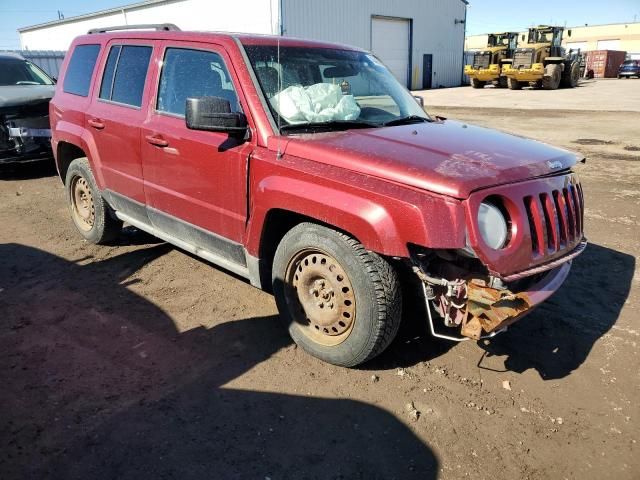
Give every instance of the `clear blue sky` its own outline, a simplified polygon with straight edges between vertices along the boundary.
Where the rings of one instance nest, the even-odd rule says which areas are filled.
[[[467,33],[472,34],[525,29],[533,24],[548,23],[575,25],[625,22],[640,21],[640,0],[563,0],[549,1],[471,0],[468,14]],[[68,17],[103,9],[134,3],[134,0],[0,0],[0,49],[19,48],[19,39],[16,28],[58,19],[58,10]]]

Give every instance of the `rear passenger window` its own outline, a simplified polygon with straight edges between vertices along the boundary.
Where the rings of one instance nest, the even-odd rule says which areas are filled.
[[[157,110],[163,112],[184,116],[185,112],[186,98],[219,96],[229,101],[233,112],[241,111],[235,91],[228,72],[220,55],[212,52],[177,48],[167,48],[164,59],[157,100]]]
[[[140,107],[142,103],[142,99],[146,77],[153,47],[146,46],[119,45],[111,47],[103,75],[99,98],[131,106]]]
[[[89,93],[90,84],[96,62],[100,49],[100,45],[77,45],[74,50],[66,70],[63,87],[64,92],[76,95],[87,97]]]

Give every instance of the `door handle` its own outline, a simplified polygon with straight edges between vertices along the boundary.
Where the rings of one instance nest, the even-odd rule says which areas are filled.
[[[88,120],[88,124],[92,127],[98,130],[104,129],[105,128],[105,124],[100,119],[94,118],[92,118]]]
[[[168,146],[169,142],[162,138],[163,137],[152,135],[149,135],[145,136],[146,141],[152,145],[164,148]]]

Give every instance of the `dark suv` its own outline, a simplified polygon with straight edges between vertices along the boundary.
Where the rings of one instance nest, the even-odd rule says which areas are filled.
[[[0,53],[0,164],[38,160],[51,158],[51,145],[50,140],[51,134],[48,115],[48,104],[54,93],[56,83],[45,72],[35,65],[14,53]]]
[[[347,46],[270,36],[184,32],[166,25],[153,32],[136,31],[91,33],[75,39],[67,56],[51,107],[54,152],[76,227],[87,240],[101,244],[115,239],[124,221],[250,280],[253,285],[273,292],[282,318],[294,340],[311,354],[338,365],[355,366],[382,352],[396,335],[403,311],[402,293],[415,289],[424,301],[425,321],[433,335],[455,341],[494,335],[529,312],[556,291],[568,276],[572,259],[583,251],[583,192],[572,166],[581,159],[571,152],[483,128],[429,116],[372,53]]]
[[[640,78],[640,60],[627,60],[621,64],[619,68],[618,74],[618,78],[629,78],[633,76]]]

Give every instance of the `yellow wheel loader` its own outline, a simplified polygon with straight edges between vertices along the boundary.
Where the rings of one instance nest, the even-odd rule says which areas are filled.
[[[487,47],[483,50],[475,53],[472,65],[466,65],[464,72],[470,79],[473,88],[483,88],[486,84],[491,83],[498,87],[507,87],[507,79],[502,74],[502,69],[504,65],[510,63],[513,53],[517,46],[518,38],[518,32],[506,32],[504,33],[496,33],[488,35]]]
[[[580,69],[581,57],[580,50],[571,50],[567,51],[561,45],[564,29],[563,27],[543,25],[529,29],[527,42],[526,46],[517,48],[514,53],[512,62],[503,68],[503,74],[507,77],[508,87],[513,90],[518,90],[525,86],[530,85],[553,91],[561,86],[571,88],[576,87],[580,76]],[[567,30],[568,36],[571,37],[571,30]],[[523,42],[525,38],[523,34],[522,38]]]

